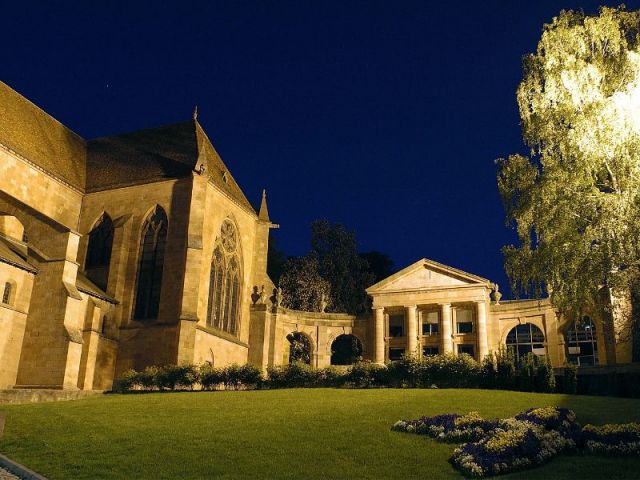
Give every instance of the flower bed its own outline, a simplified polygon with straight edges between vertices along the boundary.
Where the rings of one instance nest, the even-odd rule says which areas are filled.
[[[467,415],[447,414],[430,417],[425,417],[415,420],[405,420],[397,422],[392,428],[397,431],[425,435],[443,442],[458,442],[479,440],[497,427],[498,422],[495,420],[485,420],[476,412],[471,412]]]
[[[542,427],[547,430],[556,430],[562,432],[564,436],[577,441],[580,433],[580,427],[576,420],[576,414],[571,410],[566,408],[552,407],[545,407],[541,408],[532,408],[524,412],[517,414],[514,418],[521,421],[526,421]]]
[[[455,450],[451,459],[451,463],[465,474],[471,476],[481,477],[506,473],[533,467],[544,463],[564,451],[575,448],[575,441],[564,436],[561,432],[553,430],[546,430],[543,426],[524,420],[509,419],[500,422],[500,426],[477,442],[465,443]]]
[[[640,455],[640,424],[636,423],[628,423],[629,424],[595,426],[593,425],[586,425],[582,430],[581,439],[581,443],[585,450],[591,453],[619,456]]]
[[[468,476],[482,477],[506,473],[534,467],[546,462],[555,456],[582,446],[587,453],[600,453],[612,455],[640,455],[640,424],[606,425],[600,427],[589,425],[582,429],[576,421],[576,414],[567,408],[545,407],[529,409],[509,419],[485,420],[475,411],[465,415],[449,414],[399,421],[393,426],[393,430],[429,436],[440,441],[455,442],[466,441],[455,450],[450,460],[454,466]]]

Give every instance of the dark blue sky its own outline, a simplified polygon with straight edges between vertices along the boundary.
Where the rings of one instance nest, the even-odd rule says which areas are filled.
[[[97,6],[80,8],[53,1],[40,4],[12,2],[3,6],[3,25],[0,31],[1,79],[86,138],[151,127],[189,119],[197,103],[201,123],[250,200],[257,204],[263,186],[268,189],[271,218],[282,225],[277,234],[278,245],[288,254],[303,254],[309,249],[309,224],[315,218],[328,218],[356,230],[362,251],[379,250],[390,254],[399,269],[424,256],[487,277],[507,287],[500,248],[514,237],[504,224],[504,214],[496,188],[494,159],[523,149],[515,93],[521,74],[521,55],[535,50],[542,26],[563,8],[580,8],[593,13],[602,2],[521,0],[436,2],[418,1],[262,1],[212,2],[92,2]],[[626,1],[628,9],[640,8],[640,1]]]

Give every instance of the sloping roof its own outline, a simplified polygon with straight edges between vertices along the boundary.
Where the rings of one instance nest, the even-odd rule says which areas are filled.
[[[133,185],[170,178],[178,178],[190,175],[198,156],[195,130],[191,121],[172,125],[138,131],[125,134],[94,139],[87,142],[87,179],[86,188],[87,192],[103,190],[119,186]]]
[[[208,137],[198,122],[194,121],[198,138],[198,148],[201,158],[205,160],[207,167],[207,173],[215,185],[234,199],[244,207],[255,213],[255,209],[246,197],[221,158],[213,146]]]
[[[0,236],[0,262],[6,263],[20,269],[33,273],[37,273],[37,269],[27,261],[27,257],[21,252],[19,248],[6,238]]]
[[[215,185],[228,194],[243,206],[255,211],[209,140],[202,128],[196,120],[190,121],[118,135],[94,139],[87,142],[87,192],[98,191],[116,187],[142,184],[165,179],[186,177],[201,164],[205,165],[206,173]]]
[[[381,290],[417,270],[426,268],[431,269],[446,275],[459,279],[468,283],[493,284],[490,280],[464,271],[426,258],[423,258],[390,276],[371,286],[365,290],[369,293],[374,293]]]
[[[110,296],[92,282],[79,270],[77,274],[76,283],[76,287],[79,291],[87,294],[101,299],[114,304],[119,303],[115,299]]]
[[[0,143],[9,148],[54,176],[59,178],[76,188],[82,190],[85,184],[86,172],[85,162],[86,158],[85,140],[4,83],[0,81]]]

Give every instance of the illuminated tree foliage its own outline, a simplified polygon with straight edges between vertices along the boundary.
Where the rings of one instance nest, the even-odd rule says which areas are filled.
[[[640,262],[640,13],[618,8],[603,8],[598,15],[588,16],[580,12],[564,11],[545,27],[536,52],[524,58],[524,76],[517,93],[524,139],[531,150],[530,156],[514,155],[498,161],[498,186],[506,210],[507,222],[515,227],[520,244],[503,248],[506,268],[514,290],[537,295],[550,294],[553,304],[565,313],[577,313],[588,307],[600,308],[612,299],[628,295],[638,283]]]
[[[283,307],[292,309],[315,312],[319,311],[321,300],[323,296],[329,307],[332,303],[331,288],[330,283],[321,276],[319,272],[319,263],[317,257],[313,255],[308,255],[301,257],[292,257],[288,259],[284,266],[284,270],[280,278],[279,284],[283,292]]]

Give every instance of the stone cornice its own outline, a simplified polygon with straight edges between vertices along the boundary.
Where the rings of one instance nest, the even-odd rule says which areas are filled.
[[[31,167],[43,173],[55,181],[79,194],[83,195],[85,193],[84,190],[78,188],[72,185],[68,182],[54,173],[38,165],[22,155],[18,152],[12,149],[6,145],[0,142],[0,148],[4,150],[8,153],[27,164]]]

